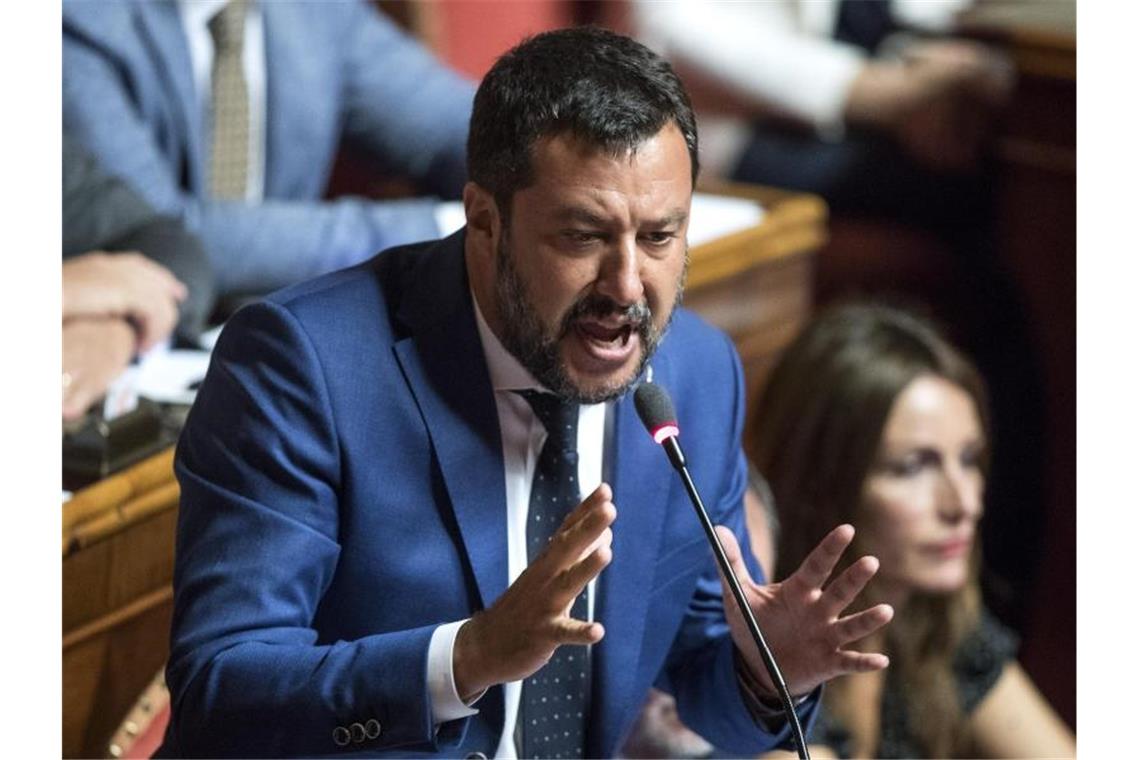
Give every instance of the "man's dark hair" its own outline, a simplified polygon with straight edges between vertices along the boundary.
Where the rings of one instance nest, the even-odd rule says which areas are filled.
[[[568,134],[613,155],[624,155],[655,135],[671,121],[679,128],[690,154],[693,183],[698,175],[697,131],[691,104],[682,83],[667,62],[643,45],[627,37],[594,26],[555,30],[528,38],[499,58],[481,83],[475,97],[467,148],[469,179],[492,193],[502,214],[508,215],[513,193],[532,184],[531,149],[540,138]]]

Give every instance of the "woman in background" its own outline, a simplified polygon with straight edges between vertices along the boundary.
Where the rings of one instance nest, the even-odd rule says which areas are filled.
[[[928,324],[905,312],[881,306],[848,304],[822,313],[792,345],[772,373],[751,423],[750,456],[771,485],[781,530],[776,538],[775,578],[786,578],[829,527],[846,521],[857,528],[852,556],[875,555],[882,565],[864,593],[866,603],[890,602],[897,614],[878,639],[864,644],[891,657],[887,671],[848,676],[827,685],[822,714],[808,737],[815,757],[1066,757],[1075,755],[1075,736],[1049,706],[1015,660],[1016,638],[982,607],[978,582],[979,546],[976,535],[988,462],[987,410],[984,390],[978,371]]]

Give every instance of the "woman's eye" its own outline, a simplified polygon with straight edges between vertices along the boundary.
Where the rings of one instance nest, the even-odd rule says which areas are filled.
[[[983,450],[979,447],[972,447],[963,451],[960,457],[961,465],[966,468],[980,469],[983,457]]]
[[[922,461],[914,457],[909,457],[902,460],[895,461],[888,464],[888,470],[891,474],[902,477],[911,476],[917,474],[921,471],[923,465]]]
[[[888,461],[885,466],[887,472],[897,477],[910,477],[920,474],[926,467],[937,463],[938,457],[936,453],[932,452],[918,451]]]

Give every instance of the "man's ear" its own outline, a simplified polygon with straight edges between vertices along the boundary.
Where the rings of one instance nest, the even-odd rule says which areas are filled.
[[[463,191],[463,202],[465,211],[467,230],[466,237],[469,250],[477,256],[484,257],[483,261],[492,261],[502,230],[501,218],[497,204],[492,194],[481,186],[473,182],[467,182]]]
[[[501,325],[494,292],[497,269],[497,254],[501,237],[505,233],[498,207],[491,193],[476,183],[468,182],[463,189],[463,200],[467,223],[464,241],[464,256],[470,284],[481,312],[491,328],[497,335],[501,335]]]

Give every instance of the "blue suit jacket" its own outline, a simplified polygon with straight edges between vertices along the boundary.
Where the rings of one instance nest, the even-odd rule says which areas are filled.
[[[264,292],[358,262],[389,246],[438,237],[430,199],[375,203],[355,199],[320,203],[342,136],[364,145],[391,171],[419,180],[426,191],[457,198],[465,177],[465,143],[474,87],[443,66],[366,2],[262,2],[265,33],[266,79],[265,201],[258,205],[211,200],[207,189],[208,141],[196,101],[190,55],[174,0],[66,0],[63,9],[63,118],[65,130],[88,148],[110,174],[124,178],[158,213],[179,217],[201,238],[214,264],[221,293]]]
[[[196,756],[359,753],[403,756],[493,753],[503,726],[503,689],[493,687],[478,704],[480,714],[433,729],[425,658],[434,628],[489,606],[506,588],[508,575],[504,472],[495,402],[473,315],[459,233],[443,241],[390,250],[363,264],[286,290],[238,312],[226,327],[181,438],[175,464],[181,488],[172,648],[168,674],[174,712],[165,751]],[[613,755],[653,683],[675,694],[684,720],[730,753],[754,754],[781,740],[756,728],[739,693],[714,562],[695,514],[663,453],[641,426],[629,394],[615,404],[610,478],[617,506],[612,563],[597,580],[595,610],[607,633],[594,648],[588,757]],[[747,471],[739,444],[744,409],[741,367],[729,339],[680,309],[652,362],[655,377],[675,398],[693,475],[715,521],[730,526],[747,546],[742,504]],[[334,728],[372,719],[383,726],[380,738],[339,749],[332,740]]]

